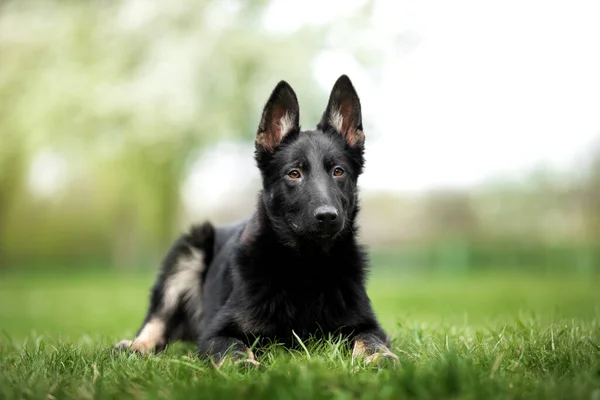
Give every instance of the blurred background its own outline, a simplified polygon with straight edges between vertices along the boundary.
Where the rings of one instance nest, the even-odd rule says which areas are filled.
[[[600,272],[600,25],[596,19],[600,7],[592,2],[523,2],[350,0],[336,2],[279,0],[159,1],[141,0],[65,2],[61,1],[1,0],[0,5],[0,272],[98,269],[154,272],[172,240],[191,223],[207,218],[216,223],[228,223],[248,215],[254,208],[260,178],[253,159],[253,142],[262,106],[278,80],[286,79],[299,95],[302,127],[313,128],[325,106],[331,86],[340,74],[349,74],[362,100],[366,137],[366,171],[359,181],[362,189],[361,239],[372,251],[373,271],[444,272],[459,275],[483,270],[558,271],[589,277]]]

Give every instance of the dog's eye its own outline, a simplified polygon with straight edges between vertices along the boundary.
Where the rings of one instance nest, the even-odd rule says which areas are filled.
[[[301,176],[300,172],[296,170],[293,170],[288,173],[288,176],[293,179],[297,179],[301,177]]]
[[[344,170],[342,168],[338,167],[336,167],[333,171],[333,175],[337,177],[342,176],[344,174]]]

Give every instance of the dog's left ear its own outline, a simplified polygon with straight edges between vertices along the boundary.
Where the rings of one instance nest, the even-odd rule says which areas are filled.
[[[362,117],[360,101],[356,91],[347,75],[341,75],[333,86],[325,112],[324,112],[321,120],[317,126],[317,129],[324,131],[332,129],[342,135],[350,147],[358,147],[363,145],[365,138],[362,125]]]
[[[296,94],[292,88],[287,82],[282,80],[277,84],[264,107],[260,123],[257,131],[256,140],[256,146],[257,150],[266,151],[270,153],[274,152],[284,137],[291,132],[299,129],[299,106]]]

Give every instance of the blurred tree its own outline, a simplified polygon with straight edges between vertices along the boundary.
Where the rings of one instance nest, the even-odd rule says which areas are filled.
[[[327,95],[313,84],[311,61],[327,44],[327,32],[347,32],[357,19],[339,22],[336,29],[314,26],[287,33],[270,33],[260,24],[271,2],[262,0],[242,1],[154,2],[129,0],[120,2],[39,2],[5,1],[0,9],[0,185],[0,250],[11,246],[25,253],[38,250],[26,246],[53,246],[54,242],[47,240],[49,233],[63,231],[61,237],[74,248],[87,248],[82,235],[90,230],[84,225],[101,222],[104,232],[87,238],[102,249],[102,240],[112,244],[112,261],[117,265],[126,266],[144,261],[138,256],[154,259],[172,239],[177,227],[181,183],[201,148],[222,139],[252,140],[264,101],[278,80],[286,79],[296,88],[302,104],[302,118],[316,122]],[[27,169],[40,153],[48,149],[66,162],[66,185],[52,198],[60,204],[57,209],[29,212],[25,209],[33,204],[26,188]],[[23,226],[34,225],[43,212],[59,213],[61,217],[29,233],[39,239],[17,236]],[[370,7],[368,2],[356,15],[362,20]],[[15,206],[21,209],[10,213],[9,208]],[[80,216],[87,209],[87,219]]]
[[[472,206],[470,197],[468,192],[456,190],[436,190],[427,194],[424,203],[425,213],[427,216],[427,223],[431,236],[442,239],[459,238],[470,240],[474,238],[478,232],[478,225],[477,216]]]
[[[600,269],[600,140],[597,140],[592,149],[590,166],[584,186],[583,205],[583,215],[586,238],[587,251],[580,256],[580,269],[588,271],[596,270]]]
[[[478,232],[478,219],[471,202],[469,192],[457,190],[436,190],[431,192],[425,197],[424,206],[425,219],[429,238],[437,244],[437,264],[451,268],[456,273],[460,271],[466,271],[469,265],[469,246],[475,239]]]
[[[587,186],[587,198],[585,203],[586,207],[586,218],[589,237],[593,244],[600,245],[600,141],[598,141],[593,149],[588,181]]]

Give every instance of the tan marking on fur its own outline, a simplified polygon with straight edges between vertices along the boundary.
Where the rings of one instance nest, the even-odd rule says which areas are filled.
[[[389,351],[379,351],[370,355],[365,358],[365,363],[368,365],[379,361],[383,359],[387,359],[392,360],[394,364],[398,362],[399,358],[394,354]]]
[[[269,139],[268,132],[264,131],[259,133],[258,133],[256,138],[256,142],[265,148],[269,150],[271,150],[271,142]]]
[[[168,314],[172,313],[182,299],[186,301],[186,305],[188,305],[188,310],[197,316],[202,312],[200,277],[205,265],[202,253],[195,249],[190,247],[191,256],[178,260],[176,267],[176,272],[171,275],[167,280],[165,284],[165,292],[162,306],[158,314]]]
[[[330,125],[336,129],[345,139],[347,143],[351,146],[355,146],[359,142],[364,140],[364,132],[361,130],[349,128],[345,131],[343,131],[344,118],[340,110],[338,109],[332,111],[330,115],[329,121]]]
[[[384,345],[377,346],[377,348],[370,348],[366,342],[358,338],[355,342],[352,354],[352,365],[357,358],[364,358],[367,365],[371,364],[380,360],[381,359],[388,359],[392,360],[395,364],[399,362],[399,358],[394,354]]]
[[[339,133],[342,133],[343,125],[344,118],[339,109],[338,109],[331,111],[329,121],[330,125],[336,129]]]
[[[130,348],[133,342],[132,340],[126,340],[126,339],[118,342],[115,346],[115,347],[119,349],[126,348]]]
[[[352,135],[350,135],[346,136],[346,140],[350,146],[354,146],[359,142],[364,140],[364,132],[361,130],[356,130],[356,132]]]
[[[232,359],[234,365],[245,364],[249,364],[255,366],[260,366],[261,364],[256,360],[254,355],[252,351],[248,348],[244,346],[243,352],[246,353],[247,357],[243,357],[239,351],[232,355],[229,354],[221,359],[217,365],[218,369],[219,368]]]
[[[115,346],[119,348],[126,348],[146,354],[154,350],[157,345],[165,346],[165,316],[171,315],[182,299],[190,314],[197,319],[202,311],[201,294],[201,273],[205,267],[202,253],[194,248],[190,247],[191,255],[186,257],[181,257],[177,262],[174,273],[166,279],[164,297],[162,303],[151,318],[142,328],[139,335],[132,341],[124,339]]]
[[[145,354],[152,352],[157,345],[164,345],[165,322],[158,318],[153,318],[145,324],[137,337],[133,341],[129,340],[123,340],[116,344],[116,348],[125,348],[129,350],[136,351]]]
[[[363,357],[367,355],[367,347],[365,343],[361,340],[357,340],[354,345],[353,351],[352,353],[352,357],[353,361],[356,358]]]
[[[295,114],[288,111],[286,111],[286,113],[281,117],[279,122],[280,134],[280,140],[282,140],[285,136],[287,134],[294,128],[294,122]]]
[[[295,128],[294,120],[296,115],[288,111],[287,110],[278,121],[273,121],[273,125],[277,127],[271,126],[271,129],[279,129],[279,134],[271,130],[267,129],[258,132],[256,138],[256,142],[269,151],[273,151],[288,133]]]
[[[164,321],[158,318],[153,318],[145,324],[139,335],[134,339],[132,346],[135,350],[140,350],[143,352],[148,352],[153,350],[158,345],[164,345],[165,323]]]
[[[257,361],[253,359],[247,358],[249,359],[244,359],[236,361],[234,365],[247,364],[251,366],[258,366],[262,365]]]

